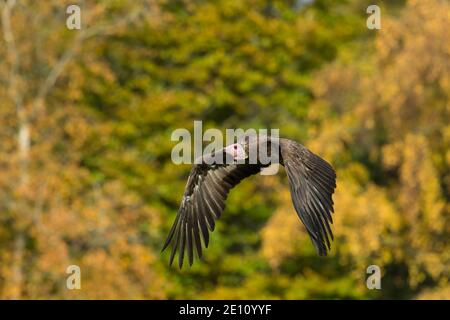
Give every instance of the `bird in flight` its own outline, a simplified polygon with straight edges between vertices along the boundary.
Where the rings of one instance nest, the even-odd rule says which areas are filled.
[[[194,262],[194,249],[200,259],[203,254],[203,244],[206,249],[209,243],[209,232],[214,230],[216,221],[221,215],[225,208],[226,199],[230,190],[244,179],[259,172],[270,164],[263,164],[257,151],[256,161],[249,161],[249,155],[266,143],[266,150],[277,150],[279,164],[283,165],[287,173],[292,201],[295,209],[319,255],[324,257],[330,249],[333,234],[330,226],[333,222],[331,213],[334,213],[332,195],[336,187],[336,174],[331,165],[299,143],[288,139],[254,135],[246,137],[243,141],[230,145],[217,152],[222,156],[231,161],[214,162],[211,158],[216,157],[217,153],[202,156],[200,160],[195,162],[189,175],[183,198],[174,222],[162,250],[163,252],[172,242],[172,248],[169,262],[171,266],[178,251],[178,265],[182,268],[186,252],[190,266]]]

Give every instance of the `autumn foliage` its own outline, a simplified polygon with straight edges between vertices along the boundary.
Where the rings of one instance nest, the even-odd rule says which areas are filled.
[[[367,1],[299,1],[277,0],[89,1],[82,8],[82,30],[68,30],[65,25],[67,1],[0,0],[0,298],[7,299],[182,299],[241,299],[392,298],[411,299],[450,298],[450,224],[450,2],[442,0],[390,1],[381,6],[382,30],[367,30]],[[281,136],[297,140],[333,164],[338,174],[334,220],[335,239],[329,257],[318,257],[293,208],[284,171],[271,177],[253,176],[233,190],[202,261],[180,271],[168,265],[168,254],[159,252],[176,213],[190,167],[173,163],[169,157],[176,142],[170,140],[172,130],[180,128],[192,129],[194,120],[202,120],[205,128],[279,128]],[[367,290],[366,267],[375,264],[382,270],[382,290]],[[66,289],[66,267],[77,264],[82,271],[80,291]]]

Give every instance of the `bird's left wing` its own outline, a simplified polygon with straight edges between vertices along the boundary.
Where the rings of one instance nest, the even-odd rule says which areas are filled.
[[[163,250],[171,243],[173,243],[170,259],[170,265],[171,265],[178,250],[179,263],[179,267],[182,268],[185,252],[186,250],[190,266],[192,265],[194,257],[194,246],[200,259],[202,255],[202,248],[201,237],[203,238],[204,246],[208,248],[209,238],[209,231],[213,231],[215,227],[215,222],[221,215],[225,207],[225,202],[229,191],[243,179],[260,171],[260,165],[242,164],[225,164],[217,165],[195,164],[192,169],[189,176],[182,201],[175,220],[164,245]]]
[[[313,153],[303,146],[291,140],[284,139],[280,139],[280,147],[284,166],[287,172],[292,200],[295,208],[300,219],[304,224],[319,255],[326,255],[328,250],[330,250],[330,243],[333,238],[333,234],[330,225],[333,221],[332,214],[334,212],[332,196],[336,187],[336,173],[330,164]]]

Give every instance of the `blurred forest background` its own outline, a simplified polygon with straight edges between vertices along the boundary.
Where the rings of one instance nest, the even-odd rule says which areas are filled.
[[[450,298],[449,271],[450,133],[450,2],[444,0],[376,1],[350,0],[257,0],[241,1],[219,0],[77,1],[81,8],[82,30],[66,29],[66,7],[75,1],[0,0],[0,299],[83,299],[98,298],[153,299],[243,299],[393,298],[402,299]],[[280,128],[280,135],[297,140],[335,165],[338,174],[334,221],[335,239],[330,257],[318,257],[293,208],[284,171],[276,177],[253,176],[233,190],[203,261],[181,271],[168,265],[168,253],[159,252],[178,208],[190,166],[171,163],[171,132],[178,127],[192,129],[194,120],[204,120],[204,128]],[[382,269],[382,290],[366,289],[366,268],[374,263]],[[81,290],[66,289],[66,267],[73,264],[81,267]],[[381,6],[381,31],[366,28],[367,7],[373,3]]]

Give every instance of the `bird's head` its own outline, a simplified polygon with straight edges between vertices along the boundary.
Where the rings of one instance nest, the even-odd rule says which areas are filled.
[[[226,153],[230,155],[235,161],[240,160],[244,160],[248,158],[248,156],[246,152],[245,153],[245,148],[239,143],[235,143],[228,146],[224,149]]]

